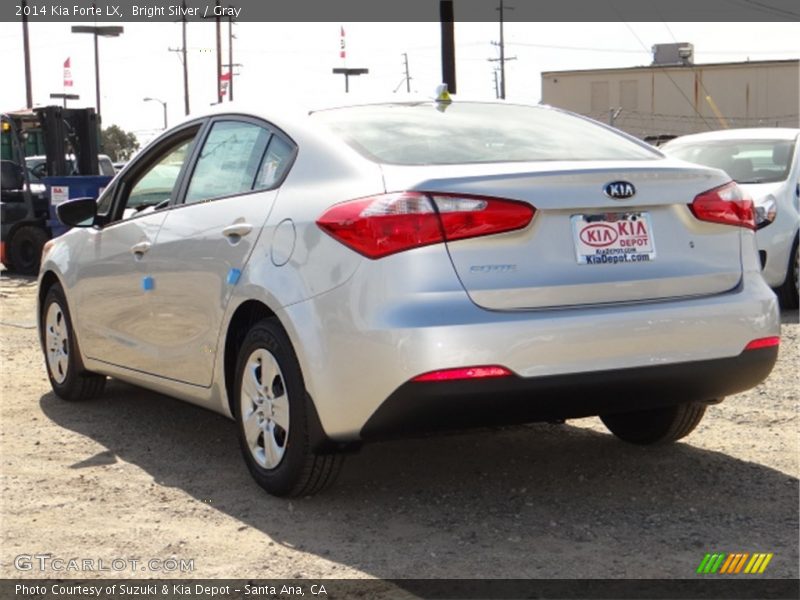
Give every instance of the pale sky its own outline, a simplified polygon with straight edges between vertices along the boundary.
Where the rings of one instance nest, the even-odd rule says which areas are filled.
[[[339,57],[340,25],[346,30],[347,67],[369,67],[370,74],[351,79],[351,96],[355,102],[360,95],[379,95],[403,97],[405,91],[402,53],[408,53],[412,91],[431,96],[441,79],[439,23],[234,23],[234,63],[242,63],[234,84],[235,99],[253,102],[261,97],[306,95],[318,100],[340,95],[344,86],[343,76],[331,74],[331,68],[343,66]],[[695,63],[800,58],[800,25],[792,23],[505,23],[506,57],[517,57],[506,66],[507,99],[535,103],[541,99],[541,71],[637,66],[651,64],[650,46],[659,43],[688,42],[695,44]],[[179,55],[168,49],[181,47],[181,29],[178,23],[125,23],[122,37],[100,39],[100,56],[103,126],[117,124],[146,142],[159,132],[163,123],[161,104],[141,100],[153,96],[167,102],[169,125],[177,123],[184,116],[182,70]],[[70,56],[74,86],[66,91],[81,95],[80,101],[70,101],[70,107],[95,106],[93,45],[91,35],[70,33],[70,23],[30,23],[34,104],[42,105],[60,101],[49,99],[50,92],[63,92],[63,61]],[[497,23],[455,23],[458,97],[494,98],[494,63],[487,60],[499,56],[495,43],[499,38]],[[203,112],[215,100],[215,34],[213,22],[188,24],[190,96],[192,113]],[[21,23],[0,23],[0,56],[4,56],[3,83],[0,87],[0,110],[11,110],[25,106]],[[227,62],[227,22],[223,27],[223,62]]]

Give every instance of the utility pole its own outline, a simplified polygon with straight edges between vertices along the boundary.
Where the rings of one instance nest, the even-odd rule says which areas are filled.
[[[402,53],[404,60],[404,66],[405,76],[394,90],[395,94],[403,84],[405,81],[407,93],[410,93],[410,84],[411,78],[409,68],[408,57],[408,53]]]
[[[217,103],[222,103],[222,97],[221,83],[222,73],[221,25],[221,20],[219,14],[220,0],[215,0],[215,6],[217,7],[215,20],[216,24],[216,53],[217,57],[216,68]]]
[[[499,62],[500,77],[499,98],[504,99],[506,98],[506,88],[505,65],[505,61],[516,60],[516,57],[512,57],[506,58],[505,54],[504,31],[504,10],[513,10],[513,7],[505,7],[504,0],[499,0],[499,7],[499,33],[500,39],[499,44],[492,42],[493,45],[499,46],[499,51],[500,55],[499,59],[488,59],[492,62]]]
[[[181,48],[175,48],[169,47],[167,51],[178,53],[182,64],[183,72],[184,96],[184,103],[185,115],[189,115],[190,111],[189,90],[188,65],[187,48],[187,31],[186,6],[186,0],[183,0],[182,5],[184,11],[181,19],[182,25],[182,44]]]
[[[30,59],[29,40],[27,10],[27,0],[22,0],[21,6],[22,10],[23,41],[24,59],[24,66],[26,85],[26,96],[27,108],[33,108],[31,74]]]
[[[186,1],[183,0],[182,5],[183,9],[182,26],[182,47],[181,52],[183,67],[184,100],[185,115],[189,115],[190,111],[189,94],[188,69],[187,54],[187,30],[186,7]]]
[[[232,15],[229,13],[228,20],[228,41],[229,45],[228,64],[228,70],[230,77],[229,85],[228,89],[229,93],[229,102],[234,100],[233,92],[234,85],[234,78],[233,69],[234,65],[233,60],[233,42],[234,36],[232,31],[233,19]]]
[[[410,88],[410,84],[411,78],[409,70],[408,55],[407,53],[403,53],[404,58],[405,76],[406,85],[407,93],[411,92]]]
[[[498,70],[494,69],[493,73],[494,77],[494,85],[495,89],[496,99],[500,98],[499,82],[498,75]]]

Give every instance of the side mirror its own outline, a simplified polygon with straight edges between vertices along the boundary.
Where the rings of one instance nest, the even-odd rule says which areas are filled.
[[[0,163],[0,180],[2,183],[2,190],[23,190],[25,182],[24,179],[24,174],[21,167],[15,162],[8,160],[2,160]]]
[[[89,197],[83,197],[63,202],[56,207],[56,213],[59,220],[65,225],[71,227],[89,227],[93,226],[97,213],[97,203],[96,199]]]

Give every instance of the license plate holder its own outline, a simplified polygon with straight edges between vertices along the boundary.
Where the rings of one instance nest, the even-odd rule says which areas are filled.
[[[577,214],[571,216],[574,247],[578,264],[615,264],[652,262],[656,256],[652,224],[649,213],[641,211],[594,214]]]

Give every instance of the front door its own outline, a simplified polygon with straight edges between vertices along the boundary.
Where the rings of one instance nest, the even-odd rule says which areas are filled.
[[[145,154],[134,160],[121,178],[115,181],[100,199],[98,206],[100,226],[89,230],[87,241],[81,252],[76,280],[75,293],[81,309],[75,312],[80,320],[78,330],[82,332],[81,344],[86,355],[93,359],[149,373],[158,361],[158,353],[153,344],[154,330],[149,318],[151,294],[153,290],[149,254],[168,213],[169,204],[174,198],[193,147],[193,141],[201,127],[200,122],[185,128],[159,143]]]

